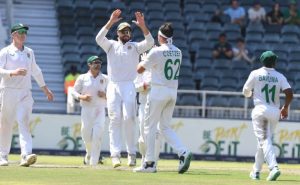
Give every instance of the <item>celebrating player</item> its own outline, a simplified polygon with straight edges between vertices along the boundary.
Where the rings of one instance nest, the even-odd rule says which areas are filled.
[[[53,95],[44,82],[42,71],[36,63],[33,50],[25,46],[24,45],[29,27],[22,24],[16,24],[11,29],[12,43],[0,51],[0,76],[2,77],[1,84],[1,102],[2,106],[1,108],[0,131],[0,166],[8,166],[8,156],[11,146],[12,132],[15,121],[18,123],[21,152],[21,161],[20,166],[28,167],[36,162],[37,156],[32,153],[32,137],[30,131],[30,117],[32,112],[33,100],[31,92],[32,85],[31,82],[31,77],[32,75],[47,97],[49,101],[53,101]]]
[[[134,22],[142,31],[146,39],[140,42],[131,42],[131,27],[127,22],[120,23],[117,29],[118,41],[113,40],[109,40],[105,37],[111,27],[116,23],[121,20],[121,10],[118,9],[113,11],[109,20],[105,26],[100,31],[96,37],[96,41],[99,46],[103,48],[107,55],[107,67],[109,82],[107,89],[107,98],[108,114],[110,121],[109,129],[110,143],[110,149],[113,167],[115,168],[121,165],[120,157],[121,147],[121,128],[123,123],[125,127],[126,141],[128,156],[128,166],[135,166],[136,164],[135,129],[135,110],[136,104],[135,100],[136,94],[133,82],[137,75],[136,68],[139,61],[139,55],[148,50],[154,45],[154,39],[146,26],[144,20],[144,15],[140,12],[135,13],[136,20]]]
[[[276,126],[281,116],[282,120],[288,116],[288,109],[293,97],[293,93],[291,88],[285,77],[274,69],[278,57],[271,51],[264,51],[260,57],[260,61],[263,63],[263,67],[251,72],[243,88],[243,94],[247,97],[251,97],[253,93],[254,106],[255,106],[252,112],[252,121],[254,133],[258,141],[253,170],[250,174],[250,178],[257,180],[260,178],[260,172],[265,159],[270,171],[267,181],[275,181],[279,177],[280,173],[272,144],[272,137]],[[279,110],[280,102],[279,96],[281,89],[285,94],[285,101],[283,107]]]
[[[145,109],[149,92],[151,88],[151,74],[149,71],[145,71],[141,74],[138,74],[134,82],[136,90],[138,93],[139,109],[138,109],[139,129],[140,135],[138,141],[139,147],[139,151],[142,156],[142,161],[141,163],[142,165],[145,159],[146,150],[144,133],[145,113]],[[155,150],[156,162],[159,158],[159,156],[161,148],[161,136],[159,132],[157,131],[156,135],[155,146]],[[146,54],[145,52],[141,57],[142,61],[145,60]]]
[[[87,64],[89,67],[89,71],[86,73],[79,76],[75,82],[74,91],[72,91],[72,95],[77,99],[79,99],[82,107],[81,112],[81,123],[82,121],[81,129],[81,133],[84,143],[85,143],[86,153],[84,160],[84,164],[95,166],[97,165],[101,149],[101,142],[103,134],[105,123],[106,92],[107,84],[108,83],[107,76],[101,73],[101,66],[102,60],[97,56],[92,56],[87,59]]]
[[[170,23],[165,23],[159,28],[158,37],[159,46],[150,50],[145,60],[138,64],[137,70],[139,74],[147,70],[151,72],[151,89],[148,96],[145,110],[144,137],[145,135],[146,150],[145,161],[142,166],[134,169],[134,172],[139,172],[152,173],[156,172],[155,142],[155,138],[157,130],[157,123],[158,125],[158,129],[160,133],[171,146],[173,148],[178,152],[179,159],[180,161],[178,171],[179,173],[183,173],[187,171],[189,167],[192,155],[181,142],[174,131],[171,129],[170,124],[175,106],[177,96],[178,80],[180,67],[182,59],[182,51],[172,44],[173,28]]]

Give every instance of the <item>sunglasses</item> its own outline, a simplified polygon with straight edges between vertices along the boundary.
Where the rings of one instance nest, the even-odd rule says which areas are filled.
[[[100,61],[94,61],[90,63],[93,64],[97,64],[101,65],[103,63]]]
[[[130,35],[131,33],[131,31],[129,30],[121,30],[119,31],[123,34]]]
[[[17,33],[20,34],[27,34],[27,31],[25,30],[17,30]]]

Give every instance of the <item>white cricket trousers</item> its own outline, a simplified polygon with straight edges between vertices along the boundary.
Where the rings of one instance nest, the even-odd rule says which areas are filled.
[[[30,89],[21,89],[5,88],[2,90],[1,105],[1,111],[0,134],[0,155],[8,155],[10,151],[11,147],[12,133],[15,120],[18,124],[20,145],[21,151],[21,155],[27,155],[32,153],[32,137],[30,131],[30,119],[32,111],[33,101],[32,95]]]
[[[97,165],[98,163],[99,158],[101,150],[101,143],[104,130],[105,126],[105,107],[102,105],[100,105],[96,107],[92,106],[83,106],[81,112],[81,134],[86,148],[86,152],[90,157],[90,165]]]
[[[138,141],[139,147],[139,151],[143,158],[145,157],[146,153],[146,149],[144,131],[145,116],[145,112],[146,102],[140,102],[139,109],[139,117],[138,115],[139,121],[139,127],[140,135]],[[154,161],[158,161],[161,148],[162,138],[162,137],[158,130],[156,131],[155,144],[155,154],[156,160]],[[147,101],[146,99],[145,97],[145,101]],[[140,96],[141,98],[141,93]]]
[[[145,160],[146,162],[151,161],[156,161],[155,152],[155,142],[157,127],[159,132],[163,136],[166,141],[174,150],[178,152],[178,156],[182,155],[186,150],[186,148],[179,139],[176,133],[171,129],[170,124],[176,102],[177,94],[177,89],[170,88],[162,86],[153,85],[151,88],[145,110],[145,122],[144,131],[146,147],[146,153]]]
[[[110,120],[109,129],[110,145],[110,149],[111,157],[120,157],[122,142],[122,131],[121,133],[122,123],[124,126],[125,132],[125,140],[127,152],[129,154],[134,155],[136,154],[135,137],[136,126],[135,122],[136,106],[136,94],[134,84],[133,82],[109,82],[107,89],[107,101],[108,115]]]
[[[255,162],[253,166],[254,173],[255,172],[260,172],[262,168],[264,162],[265,160],[267,164],[270,171],[273,167],[278,165],[276,159],[276,157],[272,143],[272,137],[274,133],[275,128],[279,120],[280,114],[280,110],[278,109],[280,108],[263,105],[256,105],[252,112],[252,121],[254,133],[257,138],[258,143],[257,146],[257,151],[255,157]]]

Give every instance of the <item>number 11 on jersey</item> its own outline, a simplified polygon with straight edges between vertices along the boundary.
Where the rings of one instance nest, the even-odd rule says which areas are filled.
[[[275,85],[271,86],[273,87],[269,89],[269,84],[265,84],[265,85],[261,90],[261,92],[264,92],[266,101],[268,103],[270,103],[270,97],[269,97],[271,93],[271,99],[274,104],[275,102],[275,97],[276,87]]]

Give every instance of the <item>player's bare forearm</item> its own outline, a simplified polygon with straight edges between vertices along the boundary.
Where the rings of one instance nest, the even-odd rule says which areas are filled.
[[[293,98],[293,92],[291,88],[287,89],[286,88],[283,92],[285,93],[285,102],[283,106],[283,107],[288,108]]]

